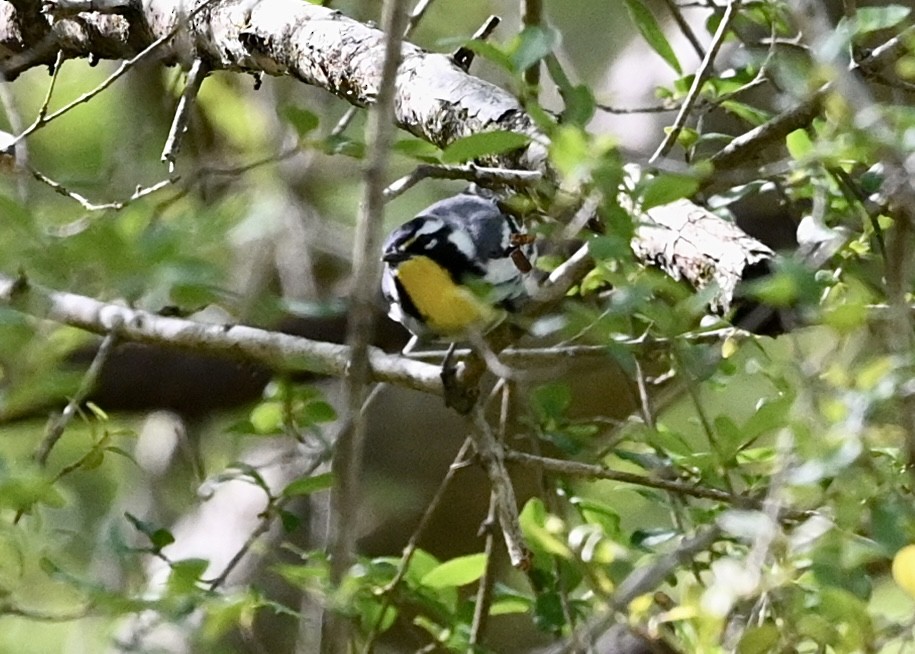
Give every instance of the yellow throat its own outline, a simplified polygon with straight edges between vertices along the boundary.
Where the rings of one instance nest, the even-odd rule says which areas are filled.
[[[488,304],[467,288],[455,284],[447,271],[430,258],[423,256],[415,256],[397,265],[396,273],[397,277],[430,329],[441,335],[455,335],[465,331],[474,326],[484,331],[495,324],[503,316],[504,312]]]

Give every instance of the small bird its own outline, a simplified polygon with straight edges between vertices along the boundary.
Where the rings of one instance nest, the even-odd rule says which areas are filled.
[[[454,340],[473,331],[486,332],[504,319],[507,311],[517,311],[528,296],[525,282],[536,258],[535,238],[525,232],[515,218],[502,212],[494,200],[467,193],[462,193],[429,206],[414,218],[394,230],[385,242],[382,259],[385,263],[381,289],[389,304],[388,316],[402,324],[417,337],[436,340]]]

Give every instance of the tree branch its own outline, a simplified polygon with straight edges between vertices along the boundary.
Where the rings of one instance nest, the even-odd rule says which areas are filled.
[[[105,336],[116,326],[119,340],[189,349],[258,362],[277,370],[292,371],[306,371],[340,378],[348,374],[350,348],[344,345],[316,341],[241,325],[207,324],[190,320],[167,317],[70,293],[53,291],[0,275],[0,304],[39,318],[47,319]],[[373,381],[386,382],[438,395],[443,393],[439,367],[388,354],[376,348],[369,348],[370,375]]]

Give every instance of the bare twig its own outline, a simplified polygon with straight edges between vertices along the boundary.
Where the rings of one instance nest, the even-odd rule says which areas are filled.
[[[523,28],[538,27],[543,23],[543,4],[542,0],[521,0],[521,16]],[[540,76],[541,62],[537,61],[523,72],[523,79],[534,97],[536,97],[540,81]]]
[[[409,569],[409,565],[418,547],[419,540],[424,534],[432,518],[441,505],[447,490],[458,472],[466,467],[469,463],[465,460],[473,441],[468,437],[462,445],[412,533],[403,551],[395,575],[382,590],[384,600],[381,609],[363,648],[363,654],[367,654],[371,652],[378,634],[381,623],[391,603],[392,593],[402,582]]]
[[[148,186],[138,186],[134,193],[123,200],[106,203],[94,203],[82,195],[66,187],[33,168],[29,167],[29,171],[35,179],[45,184],[57,193],[75,201],[88,211],[94,212],[103,211],[119,211],[135,201],[152,194],[175,183],[175,179],[165,179]]]
[[[76,414],[80,406],[94,389],[101,371],[108,359],[118,339],[118,326],[114,325],[102,342],[83,378],[76,392],[63,410],[49,425],[46,434],[34,456],[35,460],[42,466],[46,465],[50,452],[59,440],[69,423]]]
[[[804,101],[774,117],[770,120],[734,139],[709,159],[716,169],[725,171],[754,160],[764,148],[782,141],[790,132],[808,125],[820,114],[823,101],[836,87],[835,82],[828,82]],[[896,59],[904,53],[909,39],[915,31],[915,26],[910,26],[881,45],[873,49],[867,57],[851,64],[848,72],[869,71]],[[714,175],[705,179],[705,186],[712,183]]]
[[[681,9],[674,0],[663,0],[675,22],[680,30],[690,43],[700,60],[705,59],[706,54],[702,46],[691,27],[682,14]]]
[[[168,164],[169,174],[173,174],[174,172],[176,158],[181,146],[181,140],[187,128],[193,106],[204,80],[209,72],[209,66],[199,58],[194,60],[187,75],[187,81],[176,109],[172,124],[160,160]]]
[[[494,491],[490,498],[489,509],[482,530],[485,534],[484,552],[486,559],[484,570],[478,584],[469,640],[471,647],[481,644],[488,620],[492,599],[492,593],[494,581],[494,561],[495,539],[494,533],[496,526],[497,497]]]
[[[667,133],[664,139],[648,162],[653,163],[662,157],[667,155],[676,142],[705,83],[713,69],[715,59],[730,28],[730,24],[739,8],[741,0],[730,0],[727,8],[714,36],[711,45],[694,77],[691,87],[679,110],[673,125]]]
[[[504,450],[496,439],[490,426],[486,420],[482,407],[478,403],[472,410],[471,415],[474,445],[492,486],[492,491],[495,497],[496,511],[512,566],[525,570],[530,564],[530,553],[525,545],[518,520],[518,508],[512,483],[504,464]]]
[[[139,53],[130,59],[126,60],[110,75],[92,90],[83,94],[49,115],[46,115],[40,111],[37,119],[32,125],[16,137],[16,142],[20,141],[81,104],[87,102],[105,90],[137,64],[149,56],[169,41],[185,27],[180,21],[172,30],[154,41]],[[186,15],[189,20],[213,3],[216,0],[205,0]]]
[[[504,452],[504,460],[558,474],[595,479],[609,480],[667,491],[675,494],[720,502],[743,508],[757,508],[761,506],[759,499],[751,496],[738,495],[727,491],[674,480],[659,479],[637,474],[612,470],[601,465],[537,456],[510,449]],[[803,515],[797,512],[786,512],[782,517],[787,520],[795,520]]]
[[[488,187],[499,185],[515,188],[529,188],[541,180],[543,176],[539,171],[519,170],[513,170],[478,166],[472,163],[460,165],[423,164],[418,165],[407,175],[390,184],[384,191],[385,200],[391,200],[398,197],[424,179],[428,178],[472,181]]]
[[[408,17],[405,0],[385,0],[382,18],[386,39],[380,82],[376,99],[369,113],[368,130],[368,153],[365,171],[365,191],[354,243],[354,290],[350,308],[347,342],[350,347],[350,358],[344,390],[347,419],[352,427],[340,436],[333,463],[337,481],[331,495],[331,511],[332,527],[328,550],[331,558],[330,582],[339,584],[355,558],[356,517],[360,503],[359,493],[366,426],[361,410],[366,398],[368,384],[372,378],[369,346],[376,316],[375,295],[381,275],[381,262],[378,255],[383,236],[384,196],[384,178],[393,138],[395,84],[402,53],[401,44]],[[346,617],[332,612],[325,615],[326,638],[322,636],[321,650],[326,654],[349,652],[351,624]]]
[[[641,107],[627,108],[621,108],[603,104],[595,104],[597,109],[608,113],[620,115],[647,113],[662,113],[678,111],[680,107],[665,104]]]
[[[216,590],[223,586],[231,574],[261,537],[268,532],[275,523],[277,518],[295,496],[268,497],[268,505],[255,529],[251,532],[246,540],[227,563],[217,576],[207,582],[210,591]],[[299,476],[308,476],[315,472],[330,456],[334,445],[337,439],[333,437],[317,452],[300,473]]]

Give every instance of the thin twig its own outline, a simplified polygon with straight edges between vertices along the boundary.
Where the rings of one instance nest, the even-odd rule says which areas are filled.
[[[517,503],[512,483],[504,464],[504,449],[497,441],[480,405],[476,404],[471,411],[472,433],[475,447],[489,479],[496,502],[497,514],[511,563],[517,568],[526,569],[530,564],[530,553],[525,544],[518,520]]]
[[[281,515],[283,510],[293,496],[285,496],[277,498],[268,497],[268,505],[261,521],[219,574],[209,582],[209,590],[215,590],[225,583],[228,577],[254,545],[271,527],[277,516]],[[337,427],[336,432],[328,438],[320,439],[321,446],[298,474],[299,477],[309,476],[328,460],[341,435],[352,426],[350,420],[343,420]],[[384,384],[377,384],[366,398],[361,410],[365,412],[378,396]]]
[[[543,4],[542,0],[521,0],[521,14],[522,24],[524,28],[540,27],[543,21]],[[536,98],[538,94],[540,82],[541,63],[539,60],[523,71],[523,78],[532,97]]]
[[[35,123],[45,121],[49,109],[49,105],[59,76],[60,71],[64,62],[64,54],[62,50],[58,52],[49,84],[43,101],[39,108]]]
[[[799,104],[775,116],[765,123],[736,138],[709,159],[718,171],[727,171],[756,158],[761,150],[771,145],[782,142],[785,136],[795,130],[809,125],[820,113],[822,104],[827,95],[836,88],[836,83],[831,81],[822,86],[808,98]],[[862,72],[866,75],[871,70],[878,70],[883,65],[898,58],[906,51],[906,45],[915,31],[915,26],[909,26],[898,34],[872,50],[868,56],[849,65],[848,73]],[[703,186],[710,185],[714,180],[715,175],[710,175],[703,182]]]
[[[382,12],[382,22],[386,38],[377,97],[369,112],[367,131],[368,152],[364,176],[365,184],[362,208],[357,225],[354,252],[353,292],[346,341],[350,348],[350,360],[344,386],[346,417],[352,427],[340,436],[333,461],[336,483],[331,494],[331,511],[332,527],[328,547],[330,558],[330,580],[332,584],[340,584],[355,557],[357,515],[360,504],[359,494],[366,427],[365,417],[361,410],[367,395],[367,388],[371,379],[370,346],[376,316],[375,295],[381,275],[381,262],[378,255],[383,237],[384,197],[384,179],[393,139],[395,85],[402,52],[402,39],[408,19],[405,0],[385,0]],[[346,616],[331,611],[326,614],[325,631],[321,639],[321,650],[325,654],[350,652],[352,625]]]
[[[104,338],[89,367],[84,375],[76,392],[61,413],[51,422],[44,438],[36,452],[34,458],[41,466],[45,466],[51,451],[61,437],[67,426],[76,414],[80,406],[86,399],[95,387],[101,371],[108,359],[118,339],[118,329],[115,325]]]
[[[83,94],[49,115],[40,112],[35,122],[23,132],[16,136],[15,142],[20,141],[76,107],[92,99],[110,86],[138,63],[147,57],[169,41],[185,27],[180,20],[169,32],[154,41],[139,53],[130,59],[125,61],[108,77],[92,90]],[[186,15],[188,20],[195,16],[216,0],[206,0]]]
[[[287,504],[294,499],[292,495],[275,498],[268,498],[268,505],[259,523],[217,576],[207,582],[209,590],[216,590],[224,585],[230,575],[261,537],[268,532],[275,523],[277,517],[281,515]],[[300,476],[304,477],[312,474],[322,463],[326,462],[332,451],[334,441],[332,438],[314,457],[307,467],[301,471]]]
[[[730,0],[726,10],[713,38],[711,45],[694,77],[693,82],[683,102],[672,126],[655,152],[649,160],[650,165],[658,159],[667,155],[676,142],[705,83],[712,71],[718,53],[730,28],[731,23],[742,0]]]
[[[167,163],[170,176],[174,173],[176,158],[181,146],[181,140],[187,129],[193,107],[200,90],[203,81],[210,72],[210,66],[198,57],[192,64],[187,76],[187,81],[177,106],[170,130],[161,155],[161,161]]]
[[[384,198],[389,201],[401,195],[422,180],[428,178],[471,181],[487,187],[496,186],[505,186],[518,189],[529,188],[543,178],[542,173],[538,171],[504,169],[500,168],[482,167],[471,163],[462,165],[422,164],[418,165],[407,175],[390,184],[384,191]]]
[[[706,54],[702,46],[691,27],[682,14],[679,7],[674,0],[663,0],[675,22],[680,30],[690,43],[700,60],[704,59]]]
[[[603,104],[595,104],[596,109],[612,114],[623,115],[649,113],[663,113],[677,111],[681,108],[675,105],[670,105],[666,104],[641,107],[627,108],[621,108]]]
[[[736,507],[756,509],[761,507],[761,501],[757,497],[736,494],[718,489],[680,481],[654,478],[643,475],[612,470],[600,465],[533,455],[508,448],[504,453],[504,460],[562,475],[609,480],[661,490],[681,495],[725,503]],[[805,516],[804,512],[786,511],[781,518],[791,521],[801,519]]]
[[[675,551],[657,557],[659,558],[649,565],[637,568],[625,578],[613,594],[607,614],[594,620],[571,635],[562,643],[545,649],[542,654],[572,654],[581,642],[593,642],[616,622],[616,614],[625,610],[634,599],[655,589],[675,570],[702,552],[710,548],[720,536],[720,530],[716,525],[696,533],[692,538],[684,538]]]
[[[29,171],[35,179],[45,184],[57,193],[75,201],[88,211],[94,212],[105,211],[119,211],[137,200],[152,194],[175,183],[177,179],[173,178],[161,180],[149,186],[138,186],[132,195],[120,201],[96,204],[77,192],[73,191],[42,173],[36,169],[29,167]]]
[[[391,604],[393,591],[401,584],[409,569],[409,564],[418,548],[419,540],[424,534],[433,517],[439,508],[452,481],[460,470],[466,468],[468,464],[466,458],[471,448],[472,440],[468,437],[463,443],[416,526],[403,550],[395,575],[385,586],[381,591],[384,598],[377,619],[368,636],[362,654],[370,654],[378,637],[381,624]]]
[[[492,592],[495,579],[495,570],[494,561],[497,500],[496,493],[492,492],[490,498],[488,513],[482,528],[485,534],[485,543],[484,547],[485,565],[483,573],[478,583],[474,610],[469,639],[469,645],[475,646],[480,644],[487,624],[492,601]]]

